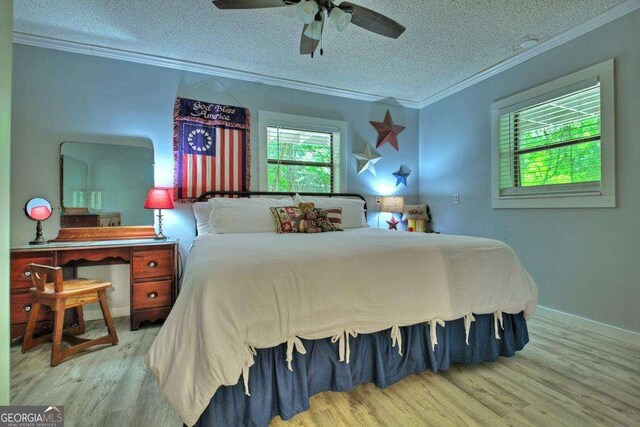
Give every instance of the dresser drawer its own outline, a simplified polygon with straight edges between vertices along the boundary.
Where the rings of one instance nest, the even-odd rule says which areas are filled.
[[[167,280],[165,281],[155,281],[151,282],[137,283],[132,286],[132,292],[133,308],[134,310],[160,307],[172,305],[172,280]]]
[[[134,279],[156,278],[172,276],[173,272],[173,251],[170,249],[157,249],[159,250],[139,251],[133,251],[132,267],[132,275]]]
[[[18,289],[33,287],[31,279],[31,274],[28,265],[32,263],[44,265],[53,265],[53,257],[35,257],[33,258],[17,258],[11,259],[11,271],[10,275],[11,279],[11,289]]]
[[[32,306],[31,294],[27,293],[21,293],[19,294],[12,294],[10,298],[11,306],[10,313],[11,311],[11,323],[25,323],[28,321]],[[48,306],[41,305],[37,320],[39,321],[52,319],[52,312]]]

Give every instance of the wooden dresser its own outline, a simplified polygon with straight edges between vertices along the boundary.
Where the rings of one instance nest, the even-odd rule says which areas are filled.
[[[178,242],[174,240],[135,239],[137,240],[121,240],[86,242],[63,242],[32,246],[28,245],[16,247],[11,250],[11,339],[23,336],[31,307],[29,289],[32,285],[28,265],[32,263],[64,267],[65,278],[77,277],[77,267],[93,265],[130,264],[130,302],[131,330],[137,330],[141,322],[166,319],[177,297]],[[52,331],[52,313],[48,310],[41,310],[37,327],[37,333],[47,333]],[[66,315],[66,323],[73,324],[78,320],[74,309],[69,311]]]

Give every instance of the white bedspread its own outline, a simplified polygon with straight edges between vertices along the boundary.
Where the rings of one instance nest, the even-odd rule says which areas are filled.
[[[314,339],[344,335],[345,330],[366,333],[440,319],[446,321],[457,319],[469,314],[514,313],[524,312],[527,320],[534,314],[537,303],[537,287],[509,246],[496,240],[461,236],[398,232],[368,228],[329,233],[280,235],[275,233],[228,234],[206,234],[197,238],[189,255],[181,292],[176,303],[149,351],[146,362],[158,380],[162,394],[177,411],[187,425],[194,425],[219,386],[237,384],[244,369],[253,364],[252,348],[270,348],[299,337]]]

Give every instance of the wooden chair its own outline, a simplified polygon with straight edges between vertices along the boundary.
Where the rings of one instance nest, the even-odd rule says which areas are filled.
[[[33,264],[29,264],[32,281],[35,287],[30,289],[33,302],[32,308],[23,341],[22,352],[25,353],[36,346],[48,340],[52,340],[51,367],[58,365],[64,358],[95,345],[110,343],[114,346],[119,342],[108,305],[106,290],[111,287],[111,283],[97,280],[75,279],[64,281],[61,268]],[[109,334],[92,340],[76,337],[67,331],[63,331],[65,310],[76,307],[78,308],[78,326],[75,332],[84,334],[84,321],[82,313],[82,305],[99,302]],[[33,335],[41,305],[47,305],[54,313],[54,328],[52,334],[34,338]],[[64,350],[61,345],[62,339],[72,345]]]

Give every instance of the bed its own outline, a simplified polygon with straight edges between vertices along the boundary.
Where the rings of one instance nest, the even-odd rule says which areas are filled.
[[[537,287],[509,246],[493,239],[437,234],[397,232],[361,226],[338,232],[316,234],[260,232],[199,233],[190,249],[180,295],[145,359],[157,380],[164,398],[177,410],[186,425],[267,425],[275,415],[288,419],[308,409],[310,396],[325,390],[342,391],[370,381],[383,388],[415,372],[447,369],[451,363],[481,363],[512,355],[528,342],[526,322],[534,314],[537,304]]]

